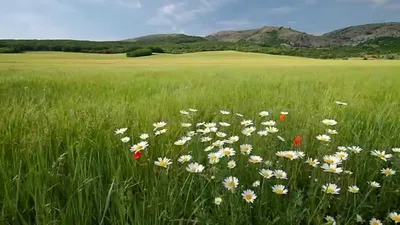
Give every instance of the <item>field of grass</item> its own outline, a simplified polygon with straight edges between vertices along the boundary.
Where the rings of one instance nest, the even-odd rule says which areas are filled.
[[[0,224],[217,224],[325,224],[325,216],[333,216],[338,225],[369,224],[373,217],[387,224],[394,224],[395,212],[400,213],[400,153],[396,152],[400,145],[400,61],[320,60],[247,53],[217,52],[176,55],[161,55],[139,58],[127,58],[123,55],[107,55],[48,52],[0,55]],[[335,155],[339,146],[360,146],[363,150],[358,154],[347,148],[348,158],[336,165],[347,172],[329,173],[322,169],[324,155]],[[235,156],[222,157],[218,163],[210,164],[207,154],[218,151],[218,146],[209,152],[203,151],[215,141],[226,139],[231,136],[239,136],[239,141],[223,146],[233,148],[236,152]],[[227,134],[225,138],[218,137],[213,132],[205,134],[198,132],[182,146],[173,144],[189,131],[206,128],[195,123],[204,122],[216,122],[218,130]],[[192,161],[206,166],[202,173],[190,173],[177,159],[182,155],[192,155]],[[142,141],[139,137],[142,133],[149,133],[148,146],[138,159],[134,159],[130,147]],[[264,178],[259,174],[260,169],[285,170],[288,179]],[[264,162],[256,164],[248,162],[250,156],[242,154],[240,148],[241,144],[251,144],[253,149],[250,155],[262,156]],[[260,123],[274,119],[279,132],[261,136],[257,133],[266,127]],[[305,153],[304,157],[291,160],[277,156],[276,152],[289,150]],[[252,119],[257,130],[250,137],[242,134],[244,119]],[[222,183],[229,175],[238,178],[240,184],[231,192]],[[165,121],[167,132],[156,137],[153,122]],[[257,196],[253,203],[247,203],[240,194],[247,189],[253,190]],[[338,184],[339,194],[324,193],[321,187],[328,183]],[[326,134],[328,128],[339,131],[327,142],[317,140],[317,135]],[[283,184],[288,191],[287,195],[276,195],[271,188],[274,184]],[[154,165],[158,157],[167,157],[173,163],[165,168]],[[318,159],[320,163],[316,169],[304,162],[309,158]],[[380,172],[388,167],[398,172],[387,177]],[[328,126],[320,122],[325,119],[335,119],[338,125]],[[348,191],[350,185],[357,185],[360,190],[356,195]],[[386,151],[386,156],[371,156],[373,150]],[[293,141],[297,135],[302,137],[302,143],[296,147]],[[114,133],[117,128],[129,128],[123,135]],[[235,159],[236,167],[230,170],[226,163]],[[279,120],[281,111],[289,112],[284,121]],[[369,181],[379,182],[381,187],[371,188]],[[211,142],[201,142],[201,137],[213,137]],[[356,215],[361,215],[365,222],[356,223]],[[180,127],[182,122],[193,123],[189,128]],[[268,111],[270,116],[260,117],[260,111]],[[126,144],[120,140],[125,136],[132,138]],[[347,102],[348,106],[336,105],[335,101]],[[219,126],[219,122],[231,123],[230,127]],[[213,203],[219,196],[222,200],[219,206]],[[231,112],[227,116],[220,113],[222,109]],[[187,110],[190,115],[182,115],[179,110]],[[251,186],[257,179],[261,184],[256,187]],[[198,109],[190,113],[189,108]]]

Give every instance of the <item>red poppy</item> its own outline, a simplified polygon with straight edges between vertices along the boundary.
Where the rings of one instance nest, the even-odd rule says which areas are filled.
[[[280,120],[283,121],[286,119],[286,115],[285,114],[281,114],[280,116]]]
[[[138,151],[134,153],[134,159],[139,159],[142,153],[141,151]]]
[[[302,137],[300,136],[296,136],[294,140],[294,144],[297,148],[298,147],[301,145],[302,141]]]

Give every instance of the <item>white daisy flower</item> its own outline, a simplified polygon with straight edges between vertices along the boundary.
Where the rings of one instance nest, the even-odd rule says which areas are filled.
[[[326,216],[325,219],[326,220],[328,224],[332,225],[336,225],[336,223],[335,219],[331,216]]]
[[[191,137],[197,134],[196,133],[195,131],[188,131],[187,134],[187,136]]]
[[[348,104],[348,103],[337,101],[334,102],[338,105],[345,106],[349,105]]]
[[[158,136],[167,132],[167,129],[162,129],[155,132],[156,137],[157,136]]]
[[[272,120],[268,121],[267,121],[260,123],[265,126],[270,126],[271,127],[275,126],[276,122]]]
[[[346,151],[349,149],[347,147],[343,146],[339,146],[336,148],[340,151]]]
[[[163,158],[159,157],[157,161],[154,162],[154,164],[160,167],[168,168],[167,167],[172,164],[171,160],[165,157]]]
[[[259,114],[260,117],[264,117],[269,116],[269,112],[265,111],[261,111]]]
[[[256,129],[255,127],[247,127],[242,130],[242,134],[244,134],[246,136],[251,136],[252,134]]]
[[[383,225],[383,223],[379,220],[375,218],[372,218],[369,223],[371,225]]]
[[[204,126],[205,127],[207,128],[216,127],[216,123],[212,122],[208,122],[210,123],[205,123]]]
[[[298,152],[292,151],[280,151],[275,154],[279,157],[281,157],[286,158],[292,160],[296,159],[300,156],[296,153]]]
[[[119,128],[121,129],[117,129],[115,132],[116,135],[120,134],[124,134],[127,130],[129,128]]]
[[[207,152],[212,150],[215,146],[212,145],[207,147],[206,148],[204,151]]]
[[[229,137],[229,138],[226,142],[231,144],[236,142],[239,141],[239,137],[237,136],[233,136]]]
[[[322,165],[321,168],[324,169],[324,172],[334,173],[339,174],[343,172],[343,169],[339,167],[338,168],[336,164],[328,164],[326,163]]]
[[[321,122],[324,124],[330,126],[332,126],[337,124],[337,121],[336,121],[332,119],[325,119]]]
[[[255,192],[249,189],[248,189],[246,190],[242,193],[242,195],[244,200],[249,203],[254,203],[254,201],[257,197],[255,193],[253,193]]]
[[[187,128],[192,126],[192,124],[190,123],[181,123],[181,126]]]
[[[218,152],[212,152],[214,153],[209,153],[208,155],[209,163],[212,164],[216,164],[221,160],[219,159],[223,156]]]
[[[218,147],[222,147],[225,143],[225,142],[221,140],[218,140],[214,142],[213,141],[212,145]]]
[[[233,160],[232,160],[228,162],[227,167],[230,169],[232,169],[236,167],[236,162]]]
[[[228,127],[231,125],[229,123],[225,122],[219,122],[219,125],[224,127]]]
[[[182,139],[176,141],[175,140],[174,145],[181,146],[185,144],[186,142],[186,140]]]
[[[274,172],[274,176],[278,179],[287,179],[287,173],[285,171],[281,170],[275,170]]]
[[[158,122],[154,123],[153,124],[154,130],[165,127],[167,123],[163,121]]]
[[[235,114],[239,117],[243,117],[243,115],[239,113],[237,113]]]
[[[224,115],[228,115],[231,113],[228,111],[224,110],[220,110],[220,113]]]
[[[381,172],[383,174],[386,176],[390,176],[395,174],[396,172],[396,171],[389,168],[385,168],[387,169],[382,169]]]
[[[249,157],[249,162],[252,163],[256,164],[257,163],[261,163],[263,160],[260,156],[252,155]]]
[[[198,110],[193,108],[189,108],[189,111],[192,112],[197,112]]]
[[[341,158],[335,155],[325,155],[323,158],[324,162],[328,163],[329,164],[335,164],[337,165],[342,163],[342,162]]]
[[[352,147],[347,147],[348,150],[352,152],[357,154],[361,152],[362,150],[363,149],[357,146],[350,146]]]
[[[232,148],[227,147],[225,148],[221,148],[219,151],[222,156],[228,156],[226,157],[234,156],[235,154],[235,150]]]
[[[239,184],[239,182],[238,178],[231,176],[226,178],[225,178],[223,182],[224,187],[229,190],[233,192],[234,192]]]
[[[338,151],[340,152],[336,152],[335,155],[335,156],[339,157],[342,161],[344,161],[348,159],[348,153],[347,153],[343,151]]]
[[[327,131],[328,134],[335,135],[339,133],[335,130],[329,129]]]
[[[261,169],[259,173],[262,177],[263,175],[263,178],[268,179],[272,178],[274,176],[274,172],[272,170],[262,169],[262,171]]]
[[[318,135],[316,138],[321,141],[326,142],[330,142],[331,140],[330,136],[323,134],[322,135]]]
[[[251,120],[243,120],[241,123],[241,125],[246,126],[246,127],[252,125],[253,125],[253,121]]]
[[[393,212],[389,213],[390,220],[391,218],[395,224],[400,223],[400,214],[399,214],[395,212]]]
[[[187,166],[186,170],[189,172],[194,173],[201,173],[204,169],[205,167],[202,165],[196,162],[197,163],[191,163]]]
[[[400,153],[400,148],[392,148],[392,151],[396,153]]]
[[[240,150],[243,155],[249,155],[251,152],[253,148],[252,149],[252,145],[248,144],[244,144],[240,145]]]
[[[122,139],[121,137],[121,142],[126,143],[130,141],[130,137],[123,137]]]
[[[265,130],[269,133],[277,133],[279,130],[275,127],[267,127]]]
[[[178,162],[180,162],[182,164],[188,162],[192,159],[192,156],[190,155],[183,155],[179,157]]]
[[[148,147],[148,142],[144,141],[142,142],[140,142],[132,146],[130,150],[132,152],[136,152],[144,150]]]
[[[208,142],[212,140],[212,138],[210,137],[202,137],[201,140],[201,142]]]
[[[304,162],[311,166],[315,168],[318,167],[319,163],[320,164],[318,160],[317,159],[309,158],[308,158],[306,162]]]
[[[260,185],[260,181],[255,181],[254,183],[253,181],[252,187],[259,187]]]
[[[206,123],[204,122],[200,122],[196,124],[196,127],[202,126]]]
[[[370,186],[374,188],[379,188],[380,186],[381,188],[380,183],[373,181],[369,181],[371,182],[368,182]]]
[[[279,114],[284,115],[288,115],[290,113],[288,112],[282,112]]]
[[[272,191],[277,194],[280,195],[284,195],[288,193],[288,190],[284,188],[286,187],[283,185],[275,185],[273,186],[272,187]]]
[[[372,152],[371,150],[371,155],[376,156],[383,160],[383,161],[387,161],[388,158],[389,160],[392,156],[392,154],[386,154],[386,152],[384,151],[373,150]]]
[[[143,140],[145,140],[149,138],[149,134],[145,133],[142,134],[138,137]]]
[[[218,130],[218,128],[216,127],[213,127],[209,128],[211,132],[212,132],[216,133]]]
[[[222,198],[218,197],[217,196],[214,200],[214,204],[219,205],[222,203]]]
[[[257,132],[259,136],[267,136],[268,135],[268,131],[266,130],[261,130],[263,131],[259,131]]]
[[[218,132],[217,131],[216,136],[222,138],[226,136],[227,134],[222,132]]]
[[[360,188],[355,185],[352,186],[349,186],[348,189],[349,192],[352,193],[358,193],[360,189],[358,189]]]
[[[334,195],[335,194],[339,194],[340,188],[337,188],[339,187],[335,184],[330,183],[325,185],[324,186],[323,184],[322,189],[325,193]]]
[[[183,115],[189,115],[189,112],[185,110],[180,110],[180,113]]]

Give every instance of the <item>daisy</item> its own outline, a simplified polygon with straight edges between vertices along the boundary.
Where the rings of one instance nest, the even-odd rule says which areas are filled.
[[[202,137],[201,140],[201,142],[208,142],[212,140],[212,138],[210,137]]]
[[[216,133],[218,129],[217,127],[212,127],[208,129],[211,131],[209,132],[213,132]],[[206,129],[207,129],[207,128],[206,127]]]
[[[298,157],[297,153],[294,151],[280,151],[275,154],[279,157],[287,158],[291,160],[297,159]]]
[[[311,166],[315,168],[318,167],[319,163],[320,164],[318,160],[317,159],[309,158],[308,158],[306,162],[304,162]]]
[[[188,131],[187,134],[187,136],[191,137],[192,136],[196,135],[196,132],[194,131]]]
[[[222,203],[222,198],[218,197],[217,196],[214,200],[214,204],[219,205]]]
[[[216,123],[212,122],[208,123],[205,123],[204,126],[205,127],[207,128],[216,127]]]
[[[362,150],[363,149],[357,146],[350,146],[352,147],[347,147],[348,150],[352,152],[357,154],[361,152]]]
[[[241,123],[241,125],[246,126],[248,126],[253,125],[253,121],[251,120],[243,120]]]
[[[163,158],[159,157],[157,161],[154,162],[155,165],[166,168],[170,165],[172,164],[171,160],[165,157]]]
[[[204,169],[205,167],[202,165],[196,162],[197,163],[191,163],[187,166],[186,170],[189,172],[194,173],[201,173]]]
[[[249,162],[256,164],[257,163],[261,163],[263,159],[259,156],[253,155],[252,154],[249,158]]]
[[[348,170],[345,170],[344,172],[345,174],[349,174],[349,175],[353,174],[353,172]]]
[[[261,111],[259,114],[260,117],[264,117],[269,116],[269,112],[265,111]]]
[[[181,123],[182,128],[183,127],[187,127],[185,128],[192,126],[192,124],[190,123]]]
[[[116,135],[125,133],[126,132],[128,128],[119,128],[121,129],[117,129],[115,132]]]
[[[142,134],[138,137],[143,140],[145,140],[149,138],[149,134],[145,133]]]
[[[322,188],[323,191],[328,194],[339,194],[340,188],[337,188],[339,187],[335,184],[329,183],[330,184],[323,185]]]
[[[227,127],[231,126],[230,125],[229,123],[225,122],[219,122],[220,126]]]
[[[349,149],[347,147],[343,146],[339,146],[336,148],[340,151],[346,151]]]
[[[181,146],[185,144],[186,142],[186,140],[182,139],[176,141],[175,140],[174,145]]]
[[[288,112],[282,112],[279,114],[284,115],[288,115],[290,113]]]
[[[383,225],[381,221],[375,218],[372,218],[369,223],[371,225]]]
[[[259,173],[262,177],[263,175],[263,178],[268,179],[272,178],[274,176],[274,172],[271,170],[262,169]]]
[[[136,152],[141,151],[147,148],[148,146],[148,142],[144,141],[142,142],[140,142],[132,146],[130,150],[132,152]]]
[[[225,178],[223,182],[224,187],[229,190],[233,192],[234,192],[238,185],[239,185],[239,181],[238,178],[231,176],[226,178]]]
[[[237,113],[235,114],[239,117],[243,117],[243,114]]]
[[[130,137],[123,137],[122,139],[121,137],[121,142],[126,143],[130,141]]]
[[[349,186],[348,189],[349,192],[352,193],[358,193],[360,189],[358,189],[360,188],[355,185],[352,186]]]
[[[328,163],[329,164],[341,164],[342,161],[341,158],[335,155],[325,155],[323,158],[324,162]]]
[[[275,170],[274,172],[274,176],[278,179],[287,179],[287,173],[282,170]]]
[[[288,190],[284,188],[286,187],[283,185],[275,185],[273,186],[272,187],[272,191],[277,194],[280,195],[284,195],[288,193]]]
[[[364,223],[364,219],[359,215],[357,213],[356,218],[356,222],[359,223]]]
[[[219,150],[220,154],[223,156],[228,156],[226,157],[234,156],[235,154],[235,150],[233,148],[225,147],[227,148],[223,148]]]
[[[270,121],[262,122],[261,124],[265,126],[271,126],[271,127],[275,125],[277,123],[275,121],[271,120]]]
[[[206,147],[207,148],[203,151],[207,152],[212,150],[215,146],[211,146],[213,145]]]
[[[371,153],[371,155],[376,156],[383,160],[384,161],[388,161],[386,160],[392,157],[392,154],[385,154],[385,151],[383,151],[373,150]]]
[[[338,105],[345,106],[349,105],[348,104],[348,103],[337,101],[334,102]]]
[[[244,144],[240,145],[240,150],[243,155],[249,155],[251,152],[253,148],[252,149],[252,145],[248,144]]]
[[[389,168],[385,168],[387,169],[382,169],[381,172],[383,174],[386,176],[390,176],[395,174],[397,172]]]
[[[155,134],[156,136],[166,133],[167,129],[163,129],[156,131]]]
[[[242,194],[244,200],[249,203],[254,203],[254,201],[257,197],[254,192],[255,191],[253,191],[249,189],[247,190],[245,190]]]
[[[226,140],[228,141],[226,142],[231,144],[236,142],[239,141],[239,137],[237,136],[232,136],[228,138],[230,139]]]
[[[336,225],[336,223],[335,219],[331,216],[326,216],[325,219],[326,220],[328,224],[335,225]]]
[[[217,131],[216,136],[222,138],[226,136],[227,134],[222,132],[218,132]]]
[[[337,124],[337,121],[336,121],[332,119],[325,119],[321,122],[324,124],[330,126],[332,126]]]
[[[189,111],[192,112],[197,112],[198,110],[193,108],[189,108]]]
[[[217,164],[220,160],[221,156],[222,157],[220,153],[218,152],[214,152],[216,153],[209,153],[208,155],[209,163],[212,164]]]
[[[328,134],[335,135],[339,133],[335,130],[329,129],[327,131]]]
[[[232,169],[236,167],[236,162],[233,160],[232,160],[228,162],[227,167],[230,169]]]
[[[189,115],[189,112],[185,110],[180,110],[180,113],[183,115]]]
[[[371,182],[368,182],[371,187],[373,188],[377,188],[381,187],[380,184],[380,183],[373,181],[369,181]]]
[[[266,130],[261,130],[263,131],[259,131],[257,132],[259,136],[267,136],[268,135],[268,131]]]
[[[389,215],[389,217],[396,223],[394,224],[400,223],[400,214],[399,214],[395,212],[391,212]]]
[[[335,155],[336,156],[342,160],[343,161],[347,160],[348,158],[348,153],[341,151],[340,152],[336,152]]]
[[[279,130],[275,127],[267,127],[265,130],[269,133],[277,133]]]
[[[192,158],[192,156],[190,155],[183,155],[179,157],[178,162],[180,162],[182,164],[187,162],[191,160]]]
[[[213,141],[212,145],[217,147],[221,147],[226,143],[224,141],[218,140],[214,142]]]
[[[253,181],[252,187],[256,187],[260,186],[260,181],[255,181],[254,183]]]
[[[297,157],[303,159],[305,157],[305,153],[301,151],[297,151],[295,152],[297,156]]]
[[[153,126],[156,128],[154,130],[165,127],[166,126],[166,122],[162,121],[154,123],[153,122]]]
[[[392,148],[392,151],[398,153],[400,153],[400,148]]]
[[[231,113],[228,111],[224,110],[220,110],[220,113],[224,115],[228,115]]]
[[[318,135],[316,138],[321,141],[326,142],[330,142],[331,139],[330,136],[323,134],[322,135]]]
[[[196,124],[196,127],[202,126],[206,123],[204,122],[200,122]]]
[[[247,127],[242,130],[242,134],[244,134],[246,136],[251,136],[251,134],[257,129],[254,127]]]

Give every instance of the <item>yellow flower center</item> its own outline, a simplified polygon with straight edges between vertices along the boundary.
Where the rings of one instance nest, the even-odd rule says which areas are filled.
[[[325,191],[330,194],[336,193],[335,192],[335,190],[331,188],[329,188]]]
[[[227,183],[227,186],[231,188],[233,188],[235,186],[234,182],[231,181]]]
[[[167,165],[167,162],[165,161],[160,161],[159,164],[159,166],[164,167],[168,166]]]
[[[332,159],[328,159],[324,161],[328,163],[330,164],[334,163],[334,160]]]
[[[225,150],[223,151],[224,155],[228,155],[226,156],[230,155],[231,151],[229,150]]]
[[[378,158],[379,157],[383,159],[385,158],[385,155],[382,153],[378,154]]]
[[[275,192],[278,194],[283,194],[283,190],[281,189],[277,189]]]
[[[385,175],[391,175],[393,173],[389,170],[385,170],[384,174],[385,172]]]
[[[249,148],[246,146],[247,147],[243,147],[242,150],[246,152],[247,152]]]
[[[246,200],[250,201],[252,199],[252,195],[250,194],[246,194],[245,197]]]
[[[144,146],[142,145],[138,145],[137,147],[137,151],[138,151],[142,150]]]
[[[380,223],[376,221],[375,220],[372,224],[371,222],[371,225],[380,225]]]
[[[332,172],[336,172],[336,168],[329,168],[329,171]]]
[[[396,215],[398,216],[395,216],[391,219],[397,223],[398,222],[400,222],[400,215]]]
[[[295,156],[292,154],[286,154],[285,157],[291,159]]]

